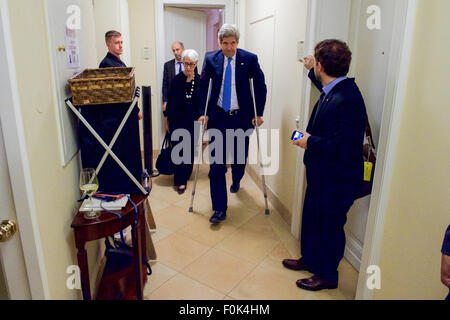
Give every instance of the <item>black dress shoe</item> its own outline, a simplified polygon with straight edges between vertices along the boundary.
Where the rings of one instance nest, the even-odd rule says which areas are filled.
[[[181,188],[179,187],[178,186],[177,191],[180,195],[184,194],[185,190],[186,192],[186,186],[185,188]]]
[[[233,193],[237,193],[239,191],[240,187],[240,183],[233,183],[230,188],[230,192]]]
[[[310,278],[297,280],[296,285],[300,288],[310,291],[317,291],[325,289],[335,289],[339,286],[337,282],[329,282],[323,279],[316,275]]]
[[[210,219],[210,222],[213,224],[218,224],[226,219],[226,211],[215,211],[213,215]]]
[[[309,268],[303,263],[301,258],[297,260],[290,259],[286,259],[282,261],[283,266],[288,269],[298,271],[307,271],[313,273],[310,268]]]

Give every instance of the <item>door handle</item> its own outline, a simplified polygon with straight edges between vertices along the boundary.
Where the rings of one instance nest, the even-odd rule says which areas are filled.
[[[65,53],[66,49],[64,45],[62,46],[58,46],[58,50],[59,52],[64,51]]]
[[[15,222],[10,220],[5,220],[0,223],[0,242],[6,242],[10,240],[14,236],[17,231],[17,226]]]

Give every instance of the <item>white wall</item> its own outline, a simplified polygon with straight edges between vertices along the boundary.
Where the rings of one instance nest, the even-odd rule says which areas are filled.
[[[114,30],[118,31],[122,34],[124,43],[124,52],[121,58],[127,66],[131,66],[131,52],[130,35],[128,19],[128,0],[94,0],[94,14],[96,29],[95,38],[96,42],[97,56],[98,63],[100,63],[108,52],[105,42],[105,34],[107,31]]]
[[[80,299],[80,291],[68,290],[65,284],[67,278],[66,267],[77,264],[73,232],[70,225],[77,207],[77,200],[80,195],[78,183],[79,168],[76,158],[63,168],[60,161],[59,129],[57,125],[58,109],[53,93],[50,56],[45,14],[44,1],[27,0],[17,1],[8,0],[14,54],[24,130],[31,177],[31,182],[36,208],[36,217],[38,225],[50,295],[50,299]],[[83,23],[82,27],[90,38],[90,43],[94,43],[94,22],[91,1],[82,4]],[[91,276],[95,276],[95,271],[96,244],[92,242],[88,247]],[[94,46],[86,47],[90,66],[96,63],[96,55]],[[20,161],[20,159],[8,159],[8,161]]]
[[[280,200],[284,208],[281,213],[286,221],[290,224],[291,220],[293,201],[300,196],[294,193],[296,167],[302,164],[297,163],[297,149],[293,147],[290,138],[295,127],[295,119],[303,113],[301,105],[302,99],[301,95],[303,67],[297,60],[297,42],[305,40],[306,30],[307,0],[246,0],[244,5],[238,5],[238,11],[246,18],[239,17],[243,39],[240,46],[246,49],[253,43],[264,42],[268,40],[265,34],[251,34],[250,23],[274,14],[273,47],[265,50],[273,50],[273,65],[263,70],[272,81],[268,84],[271,88],[271,110],[265,111],[265,119],[270,122],[264,126],[280,130],[280,167],[277,175],[266,177],[267,186]],[[265,54],[267,53],[255,52],[257,54]]]

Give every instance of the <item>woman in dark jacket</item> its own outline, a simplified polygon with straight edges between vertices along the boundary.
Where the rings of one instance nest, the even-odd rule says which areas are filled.
[[[187,182],[191,175],[193,170],[194,154],[195,145],[194,138],[194,127],[195,123],[199,117],[197,92],[200,81],[200,77],[196,71],[199,55],[195,50],[185,50],[182,56],[182,60],[184,67],[184,71],[179,73],[172,81],[169,91],[167,106],[164,114],[167,118],[168,122],[168,128],[171,135],[172,145],[174,151],[172,154],[172,160],[174,163],[174,184],[177,188],[179,194],[183,194],[186,189]],[[189,142],[190,150],[183,148],[178,153],[176,148],[178,144],[182,143],[182,147],[187,145],[186,138]]]

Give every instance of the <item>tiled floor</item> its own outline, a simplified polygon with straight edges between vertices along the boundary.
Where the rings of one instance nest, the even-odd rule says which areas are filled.
[[[229,208],[227,212],[227,220],[218,226],[211,226],[209,219],[212,214],[209,192],[208,167],[204,164],[200,169],[194,206],[194,213],[189,213],[193,181],[189,181],[187,192],[180,196],[173,188],[173,177],[161,176],[153,179],[153,189],[150,196],[150,202],[158,230],[152,236],[159,260],[151,262],[153,273],[149,278],[144,291],[145,298],[151,300],[180,299],[203,300],[234,299],[250,300],[255,299],[293,300],[328,299],[354,299],[358,275],[355,269],[345,260],[341,261],[339,289],[335,290],[325,290],[313,293],[297,288],[295,283],[297,279],[312,276],[308,273],[286,270],[280,263],[285,258],[299,258],[299,242],[291,236],[288,225],[272,207],[270,216],[264,215],[264,199],[262,194],[249,176],[245,176],[242,182],[240,191],[236,194],[229,194]],[[231,173],[227,177],[228,188],[230,185]]]

